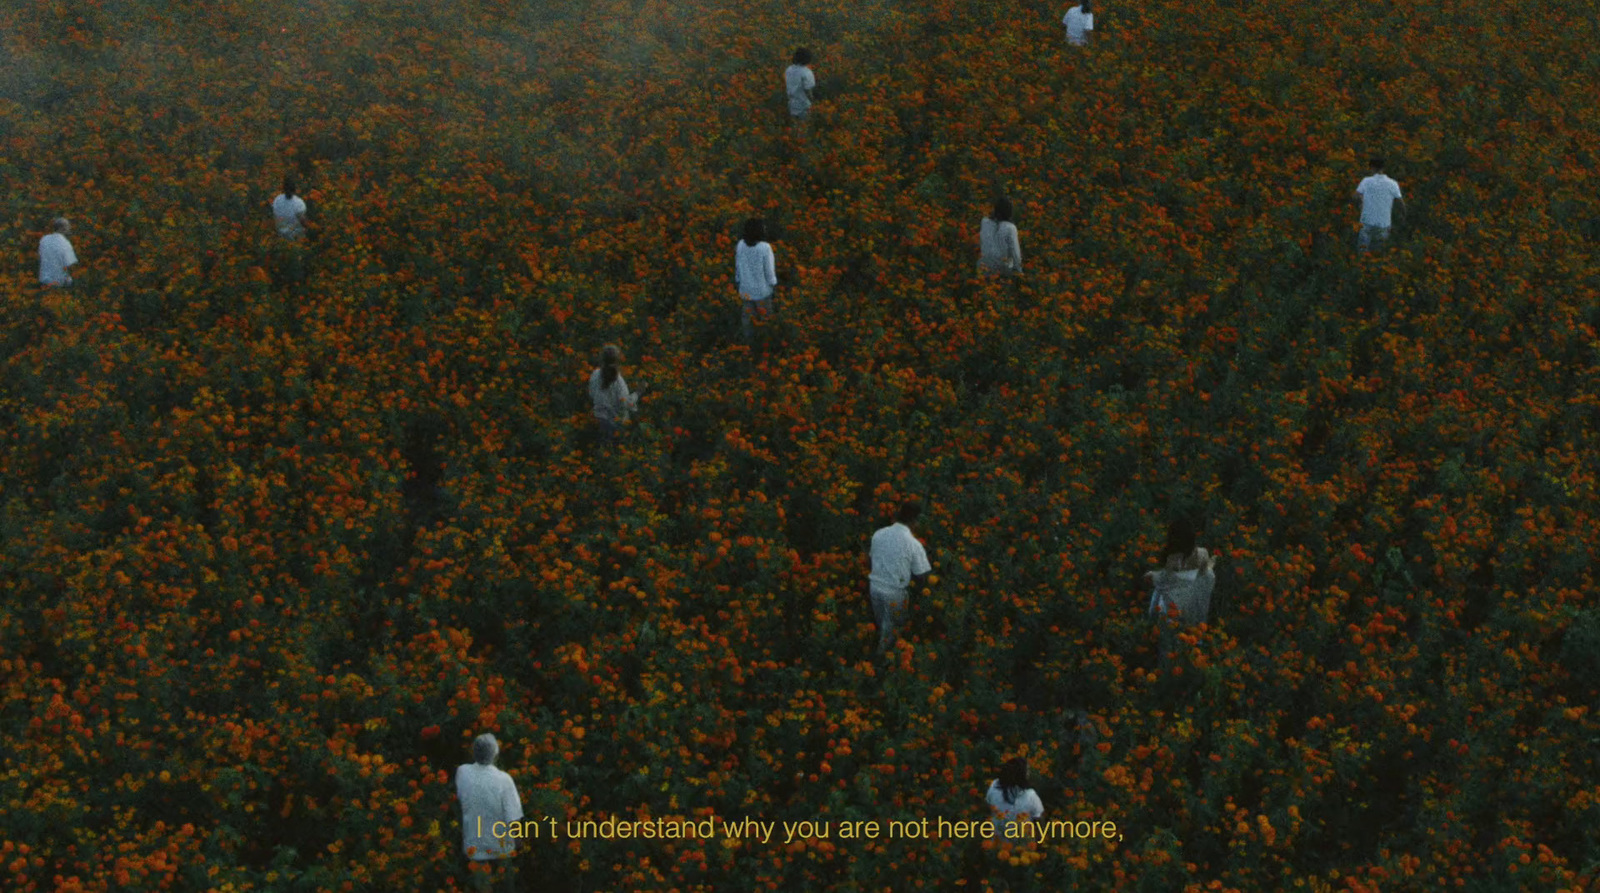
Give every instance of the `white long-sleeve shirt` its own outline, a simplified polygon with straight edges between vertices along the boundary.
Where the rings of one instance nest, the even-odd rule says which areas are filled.
[[[752,247],[741,238],[736,246],[735,279],[738,290],[746,300],[763,300],[770,296],[777,282],[773,250],[769,243],[762,241]]]
[[[1018,273],[1022,272],[1022,259],[1017,228],[1011,222],[998,222],[986,216],[980,225],[980,265],[986,270],[995,272]]]
[[[514,780],[506,773],[493,766],[473,763],[459,766],[456,772],[455,782],[463,818],[463,847],[469,858],[477,862],[509,856],[515,852],[515,841],[504,824],[521,820],[524,815]],[[496,823],[502,823],[497,830]]]
[[[637,407],[639,395],[630,392],[620,373],[608,388],[602,385],[602,369],[597,368],[592,372],[588,387],[593,405],[594,417],[601,420],[615,422],[628,420],[630,412]]]
[[[56,286],[66,286],[72,282],[67,269],[79,262],[67,237],[59,233],[52,233],[42,237],[39,245],[40,265],[40,283]]]

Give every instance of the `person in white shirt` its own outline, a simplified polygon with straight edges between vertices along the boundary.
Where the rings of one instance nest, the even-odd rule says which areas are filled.
[[[813,92],[816,86],[816,79],[810,67],[812,56],[807,48],[798,48],[793,55],[792,64],[785,70],[785,80],[789,111],[796,125],[801,125],[807,117],[812,104]]]
[[[773,249],[766,241],[764,221],[758,218],[752,218],[745,221],[742,237],[736,245],[735,270],[735,283],[742,299],[741,332],[747,341],[753,336],[755,318],[767,318],[771,312],[771,298],[777,282]]]
[[[589,394],[593,405],[593,414],[599,425],[602,444],[608,445],[615,440],[618,424],[627,421],[631,412],[637,408],[638,401],[644,390],[644,385],[636,392],[630,392],[620,373],[621,350],[615,345],[605,345],[601,350],[599,367],[593,370],[588,383]]]
[[[1358,250],[1368,253],[1374,246],[1381,247],[1388,239],[1391,227],[1391,214],[1395,201],[1399,201],[1401,217],[1405,217],[1406,207],[1399,185],[1383,173],[1384,158],[1375,157],[1370,160],[1372,173],[1360,182],[1355,192],[1355,201],[1361,205],[1361,229],[1358,239]]]
[[[1091,0],[1082,0],[1081,4],[1068,10],[1064,16],[1063,21],[1066,31],[1066,40],[1069,45],[1078,46],[1086,46],[1088,37],[1088,33],[1094,29],[1094,19],[1091,9]]]
[[[67,287],[73,282],[67,269],[78,263],[73,247],[67,237],[71,230],[70,220],[59,216],[52,223],[52,232],[41,238],[39,245],[40,268],[39,277],[42,284],[52,287]]]
[[[1022,260],[1017,228],[1011,221],[1013,210],[1008,198],[1000,198],[995,204],[991,216],[983,219],[980,226],[980,270],[993,275],[1022,273]]]
[[[875,531],[871,543],[871,570],[868,583],[869,597],[879,632],[879,653],[887,650],[893,641],[907,606],[911,589],[924,587],[932,570],[922,543],[913,535],[910,527],[920,515],[921,505],[915,501],[905,501],[898,509],[895,523]]]
[[[516,889],[514,870],[515,842],[506,825],[524,819],[521,803],[513,778],[493,765],[499,751],[498,742],[492,734],[484,733],[473,741],[473,755],[475,762],[458,766],[455,777],[457,797],[462,809],[464,851],[474,887],[485,893],[493,888],[497,875],[506,891]]]
[[[1018,757],[1010,760],[1004,765],[998,777],[987,790],[986,799],[992,811],[991,824],[994,838],[998,840],[1022,840],[1021,830],[1017,827],[1022,817],[1037,819],[1043,815],[1044,809],[1036,791],[1028,786],[1028,768],[1025,758]]]
[[[1167,619],[1171,610],[1176,610],[1180,623],[1196,625],[1207,621],[1215,580],[1214,568],[1215,560],[1205,549],[1197,547],[1195,530],[1186,521],[1178,520],[1169,526],[1164,565],[1161,569],[1145,573],[1145,578],[1153,589],[1148,613],[1159,619]]]
[[[272,201],[272,210],[278,235],[287,240],[299,240],[305,236],[305,219],[307,208],[305,201],[297,193],[297,185],[293,176],[285,176],[282,185],[282,193]]]

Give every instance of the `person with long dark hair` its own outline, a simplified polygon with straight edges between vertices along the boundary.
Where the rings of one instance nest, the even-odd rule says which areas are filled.
[[[1196,545],[1196,531],[1188,522],[1179,519],[1170,525],[1164,552],[1164,563],[1160,569],[1146,573],[1144,578],[1153,586],[1149,611],[1153,617],[1166,618],[1173,609],[1177,611],[1180,622],[1191,625],[1203,623],[1208,619],[1211,599],[1215,584],[1214,565],[1216,560],[1206,550]]]
[[[1029,786],[1027,761],[1019,756],[1008,761],[1002,768],[997,779],[990,785],[985,799],[995,814],[990,818],[994,839],[1013,840],[1021,839],[1022,835],[1017,827],[1022,817],[1037,819],[1043,815],[1044,809],[1036,791]]]
[[[594,369],[589,379],[588,388],[593,406],[593,414],[598,424],[602,444],[609,444],[615,439],[619,424],[628,420],[630,412],[636,409],[644,387],[636,392],[630,392],[620,372],[621,350],[615,345],[605,345],[600,352],[600,365]]]
[[[991,274],[1022,274],[1022,259],[1017,228],[1011,221],[1013,210],[1010,200],[1003,197],[995,202],[991,216],[983,219],[980,226],[980,269]]]
[[[746,341],[752,337],[754,320],[758,317],[765,319],[771,314],[771,298],[777,282],[773,249],[766,241],[764,221],[759,218],[750,218],[744,222],[742,237],[736,245],[735,282],[742,300],[741,331]]]

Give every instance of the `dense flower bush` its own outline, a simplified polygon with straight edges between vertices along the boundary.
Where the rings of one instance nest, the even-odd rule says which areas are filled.
[[[395,890],[460,888],[460,841],[450,776],[477,732],[495,731],[530,816],[824,819],[972,818],[1003,759],[1026,754],[1050,817],[1116,820],[1126,839],[1028,848],[950,841],[535,841],[523,860],[547,889],[674,889],[1579,890],[1600,873],[1600,608],[1594,604],[1600,399],[1595,19],[1573,6],[1509,7],[1484,20],[1438,0],[1334,8],[1294,2],[1108,4],[1089,48],[1064,47],[1058,7],[960,2],[679,4],[93,0],[12,4],[0,13],[0,161],[12,208],[0,225],[14,261],[0,280],[0,885],[17,890]],[[940,578],[890,662],[875,663],[863,583],[869,534],[906,494],[926,500],[922,534]],[[1221,574],[1210,625],[1162,636],[1134,587],[1175,514],[1201,516]],[[777,253],[781,317],[762,350],[737,342],[732,240],[748,215],[764,215]],[[652,387],[619,449],[595,454],[583,384],[603,342],[624,346],[629,380]],[[1351,194],[1372,153],[1384,154],[1412,209],[1387,253],[1357,256]],[[976,277],[977,223],[1000,191],[1014,199],[1028,276],[1019,284]],[[284,172],[299,174],[314,224],[303,278],[273,242],[267,207]],[[75,220],[76,286],[47,294],[36,285],[36,241],[58,213]],[[797,45],[817,54],[818,103],[803,139],[788,131],[779,75]]]

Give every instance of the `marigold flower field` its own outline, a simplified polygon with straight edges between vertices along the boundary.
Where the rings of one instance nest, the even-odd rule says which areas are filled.
[[[1059,5],[758,0],[733,6],[662,1],[28,0],[0,9],[0,245],[0,888],[11,890],[462,890],[462,834],[450,776],[479,732],[495,732],[530,819],[975,820],[1001,763],[1025,755],[1048,818],[1115,821],[1124,839],[1017,845],[971,840],[533,840],[520,857],[525,890],[1578,891],[1600,882],[1600,618],[1593,565],[1600,539],[1600,198],[1600,36],[1593,5],[1106,0],[1088,47],[1065,46]],[[905,497],[924,501],[919,531],[938,578],[887,661],[874,659],[866,542]],[[1219,575],[1209,624],[1177,630],[1151,624],[1140,585],[1175,515],[1199,517]],[[746,217],[764,216],[778,265],[778,317],[752,346],[739,339],[733,240]],[[628,383],[650,387],[614,450],[597,450],[585,383],[602,343],[620,344]],[[1358,255],[1353,190],[1379,153],[1410,207],[1384,252]],[[978,223],[1000,193],[1013,200],[1027,274],[1018,281],[977,276]],[[297,278],[267,208],[285,173],[298,175],[313,231]],[[817,101],[802,135],[788,121],[781,73],[797,46],[816,55]],[[74,286],[39,286],[37,243],[58,214],[73,219]]]

